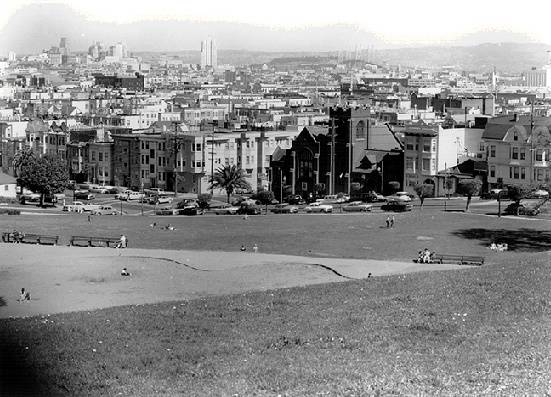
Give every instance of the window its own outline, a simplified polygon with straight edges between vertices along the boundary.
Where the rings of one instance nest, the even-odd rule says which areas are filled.
[[[431,150],[431,142],[429,139],[427,142],[426,138],[423,142],[423,152],[430,152]]]
[[[194,151],[199,152],[201,151],[201,143],[199,143],[195,144],[195,146]]]
[[[265,155],[265,162],[270,162],[271,155]]]
[[[422,159],[422,170],[425,171],[429,171],[430,169],[430,159]]]
[[[483,152],[485,149],[485,147],[484,142],[480,142],[479,147],[479,151]]]
[[[526,150],[523,146],[521,149],[520,147],[520,160],[525,160],[526,156]]]
[[[246,163],[247,165],[250,164],[250,156],[246,156]]]
[[[495,178],[496,171],[496,167],[492,165],[491,167],[490,165],[490,176],[491,178]]]
[[[525,167],[521,167],[520,171],[521,179],[526,179],[526,169]]]
[[[513,175],[513,167],[509,167],[509,178],[512,179]]]
[[[95,151],[92,151],[91,154],[91,160],[94,161],[95,161],[95,156],[96,158],[95,153]]]
[[[431,144],[431,150],[432,152],[436,152],[436,139],[432,139]]]
[[[100,152],[98,154],[98,161],[103,161],[103,154],[104,153]]]
[[[4,191],[8,191],[9,189],[9,185],[4,185]]]
[[[229,158],[225,158],[225,165],[229,165]]]
[[[365,124],[363,120],[362,120],[358,122],[356,126],[356,138],[361,139],[365,138]]]
[[[496,146],[494,145],[490,145],[490,149],[489,151],[490,157],[495,158],[496,156]]]
[[[514,168],[513,166],[513,178],[515,179],[519,179],[519,167],[515,166]]]
[[[543,150],[541,149],[537,149],[536,152],[536,159],[534,160],[539,161],[543,161]]]
[[[513,139],[514,141],[518,141],[518,132],[515,130],[513,134]]]
[[[407,142],[406,147],[407,150],[414,150],[414,144],[411,142]]]
[[[406,157],[406,169],[409,170],[415,171],[415,167],[414,158],[410,157]]]
[[[539,168],[537,169],[536,170],[536,180],[539,181],[543,181],[544,171],[543,169]]]
[[[517,147],[513,147],[512,150],[512,159],[518,160],[519,156],[519,148]]]

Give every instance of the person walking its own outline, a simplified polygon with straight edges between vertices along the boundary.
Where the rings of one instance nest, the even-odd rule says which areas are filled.
[[[390,216],[387,216],[386,223],[386,227],[389,228],[390,226]]]
[[[393,228],[395,223],[395,217],[393,214],[392,217],[390,220],[390,227]]]
[[[256,253],[258,252],[258,247],[256,243],[253,245],[253,252]]]

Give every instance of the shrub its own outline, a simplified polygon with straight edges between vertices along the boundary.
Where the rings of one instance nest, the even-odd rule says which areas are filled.
[[[4,208],[0,209],[0,214],[3,215],[7,214],[8,215],[20,215],[21,211],[18,209],[9,209]]]

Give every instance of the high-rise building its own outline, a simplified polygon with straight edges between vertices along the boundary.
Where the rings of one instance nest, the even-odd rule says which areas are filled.
[[[12,51],[11,50],[8,54],[8,62],[15,62],[17,60],[16,55],[16,53]]]
[[[212,67],[214,70],[217,66],[217,50],[215,41],[211,37],[201,42],[201,68]]]
[[[60,43],[59,48],[60,46],[60,52],[63,54],[61,55],[66,55],[70,52],[69,45],[69,40],[65,37],[61,37],[60,39]]]

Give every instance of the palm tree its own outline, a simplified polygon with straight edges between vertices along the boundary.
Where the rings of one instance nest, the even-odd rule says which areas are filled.
[[[219,167],[209,181],[212,189],[216,188],[225,190],[227,195],[227,201],[229,204],[231,195],[235,190],[237,188],[246,189],[250,189],[250,185],[245,178],[245,174],[243,170],[234,165],[227,165],[222,167]]]

